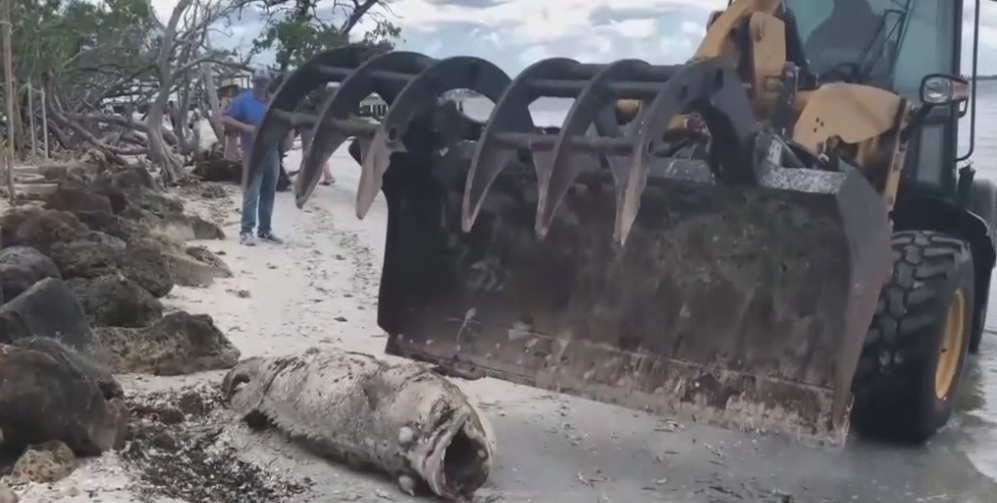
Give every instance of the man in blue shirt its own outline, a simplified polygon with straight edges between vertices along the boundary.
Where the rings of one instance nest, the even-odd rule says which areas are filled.
[[[262,163],[263,168],[249,184],[244,194],[241,223],[240,242],[246,245],[254,245],[253,230],[259,220],[257,236],[264,241],[280,245],[283,241],[274,235],[271,228],[273,208],[279,173],[279,155],[276,144],[269,148]],[[253,75],[251,89],[244,91],[233,100],[224,113],[223,121],[226,125],[239,132],[244,168],[250,157],[257,127],[261,124],[269,98],[268,88],[271,81],[270,73],[265,69],[257,69]]]

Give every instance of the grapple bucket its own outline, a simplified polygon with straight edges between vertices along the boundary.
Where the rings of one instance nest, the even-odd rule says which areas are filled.
[[[487,376],[723,426],[786,433],[831,444],[842,443],[847,432],[851,379],[881,286],[890,273],[888,217],[884,200],[858,170],[843,165],[838,169],[786,168],[788,158],[800,163],[781,140],[757,128],[745,90],[734,72],[719,60],[674,67],[654,66],[634,59],[593,66],[561,58],[536,62],[513,81],[493,65],[474,58],[432,59],[391,53],[364,62],[351,74],[338,68],[322,70],[327,75],[349,75],[315,122],[318,130],[296,188],[302,204],[332,149],[350,135],[358,138],[350,150],[363,169],[356,210],[361,218],[381,188],[388,205],[387,237],[378,308],[378,324],[390,334],[387,352],[435,364],[456,375]],[[381,95],[391,104],[383,123],[361,127],[346,122],[336,100],[366,71],[373,88],[403,81],[400,91]],[[702,160],[677,158],[673,141],[664,141],[670,120],[686,111],[699,114],[711,135]],[[481,126],[450,109],[430,106],[443,91],[469,88],[497,102],[488,121]],[[551,135],[534,126],[527,106],[540,95],[575,98],[562,127]],[[617,99],[640,100],[638,116],[627,127],[618,127],[613,111]],[[411,63],[405,71],[393,69],[389,56]]]

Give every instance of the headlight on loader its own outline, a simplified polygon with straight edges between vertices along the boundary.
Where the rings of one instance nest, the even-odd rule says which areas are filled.
[[[969,99],[970,95],[970,86],[968,82],[958,77],[941,74],[927,75],[922,82],[921,89],[921,99],[922,103],[930,105],[942,105],[959,103]]]

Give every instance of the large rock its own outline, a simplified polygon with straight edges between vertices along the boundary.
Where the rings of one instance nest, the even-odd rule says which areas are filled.
[[[138,284],[121,274],[110,274],[91,279],[72,279],[67,282],[82,305],[91,326],[142,327],[150,326],[163,316],[163,307],[161,302]]]
[[[64,184],[69,184],[84,185],[90,183],[94,178],[88,169],[82,165],[77,164],[75,165],[53,165],[41,166],[38,168],[40,173],[46,181]]]
[[[149,328],[130,328],[108,327],[97,328],[96,333],[102,347],[106,349],[115,373],[143,373],[159,375],[184,375],[202,371],[229,369],[236,365],[240,357],[240,352],[215,325],[209,315],[193,315],[182,311],[168,314]]]
[[[205,249],[198,247],[191,247],[184,253],[171,253],[167,255],[172,276],[177,285],[195,287],[205,287],[211,285],[216,278],[223,278],[232,277],[232,273],[224,262],[219,258]]]
[[[46,199],[47,205],[54,208],[61,207],[68,211],[107,211],[114,214],[120,213],[128,205],[128,198],[124,192],[111,186],[110,182],[104,174],[99,174],[84,168],[78,168],[69,172],[60,180],[56,193]],[[102,203],[107,201],[107,207]]]
[[[133,166],[113,171],[107,179],[110,186],[129,195],[147,192],[159,192],[160,188],[153,176],[148,169],[138,166]]]
[[[172,214],[182,214],[185,210],[182,202],[172,197],[153,192],[145,192],[130,197],[128,202],[132,205],[140,209],[158,216],[162,216]]]
[[[226,238],[223,230],[217,225],[197,215],[187,215],[174,213],[166,215],[161,218],[160,231],[173,236],[182,241],[194,239],[203,240],[220,240]]]
[[[204,181],[213,182],[225,182],[235,184],[240,184],[242,177],[242,164],[239,162],[218,158],[199,162],[193,169],[193,174]]]
[[[96,211],[123,215],[131,209],[151,211],[155,213],[182,212],[184,207],[181,202],[163,194],[150,172],[146,168],[133,166],[116,169],[87,173],[82,176],[67,176],[60,181],[60,187],[49,200],[50,206],[64,205],[69,211]],[[105,198],[109,203],[108,208],[97,204],[87,205],[79,204],[67,205],[61,201],[66,198],[58,194],[69,195],[76,191],[73,201],[95,201]]]
[[[123,275],[133,281],[146,290],[154,297],[161,298],[169,294],[174,286],[174,281],[169,259],[164,251],[156,247],[142,244],[133,244],[116,254],[116,262]]]
[[[114,375],[111,368],[108,364],[109,359],[105,351],[99,346],[91,353],[75,349],[67,344],[63,343],[61,339],[49,337],[29,337],[13,341],[10,345],[23,348],[41,351],[67,361],[94,380],[105,397],[125,397],[123,388]],[[95,343],[99,345],[99,340]]]
[[[0,250],[0,284],[2,284],[3,297],[2,301],[7,302],[15,298],[35,284],[46,278],[52,278],[61,279],[60,271],[53,261],[34,248],[23,246],[15,246]]]
[[[83,354],[101,357],[99,345],[89,324],[84,309],[74,293],[65,282],[56,278],[46,278],[36,283],[0,308],[0,343],[12,343],[18,340],[41,337],[54,339]]]
[[[119,215],[96,211],[74,211],[73,214],[84,224],[92,230],[102,232],[120,239],[128,243],[135,242],[149,235],[150,231],[149,226],[141,222],[124,218]]]
[[[100,170],[98,169],[85,169],[83,175],[67,176],[60,180],[60,184],[75,187],[82,187],[96,193],[104,195],[112,199],[112,205],[117,208],[115,212],[119,212],[126,200],[147,192],[158,192],[159,188],[150,172],[145,168],[138,166]]]
[[[92,230],[100,231],[132,244],[148,238],[152,234],[158,234],[174,241],[182,241],[192,239],[224,239],[225,235],[219,226],[200,217],[185,214],[182,201],[163,193],[147,170],[140,167],[128,167],[123,169],[107,170],[101,173],[86,173],[76,176],[66,176],[61,179],[59,188],[47,198],[47,206],[51,209],[64,210],[71,213]]]
[[[174,212],[156,213],[142,209],[130,208],[121,215],[133,221],[149,227],[152,233],[165,235],[178,242],[193,239],[224,239],[225,235],[219,226],[196,215],[187,215],[180,212]]]
[[[64,443],[58,440],[55,440],[32,446],[18,458],[9,475],[10,482],[17,485],[31,483],[51,484],[66,478],[72,473],[76,466],[76,457],[70,448]]]
[[[76,212],[81,211],[101,212],[105,213],[112,214],[112,207],[110,199],[105,195],[91,191],[83,187],[61,185],[52,193],[46,199],[46,208],[62,211]]]
[[[174,283],[170,262],[162,248],[142,242],[118,247],[97,240],[81,240],[68,243],[60,243],[53,246],[50,255],[61,272],[64,279],[91,279],[119,272],[157,298],[162,298],[172,290]]]
[[[225,278],[234,277],[230,269],[223,259],[213,252],[202,246],[191,246],[186,248],[185,253],[188,257],[192,258],[196,261],[209,267],[213,272],[214,277]]]
[[[53,244],[61,242],[70,242],[84,237],[89,229],[84,225],[72,214],[60,211],[30,207],[9,211],[0,217],[0,237],[3,247],[20,246],[31,246],[44,253],[48,252]]]
[[[83,239],[65,243],[57,243],[52,246],[49,255],[60,271],[65,280],[80,278],[91,279],[117,272],[117,265],[115,259],[115,250],[108,244]]]
[[[78,456],[93,456],[123,445],[127,426],[128,412],[119,388],[100,383],[106,376],[89,361],[69,348],[51,339],[22,340],[13,345],[0,345],[0,428],[4,433],[4,447],[14,450],[21,450],[31,445],[57,440],[65,443]]]
[[[103,232],[90,230],[85,234],[82,239],[88,241],[105,245],[116,251],[124,250],[127,244],[124,240]]]

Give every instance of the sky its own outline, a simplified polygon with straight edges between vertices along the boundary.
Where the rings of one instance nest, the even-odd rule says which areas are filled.
[[[635,57],[659,64],[681,63],[692,54],[703,34],[709,11],[726,6],[726,0],[390,0],[391,19],[402,28],[402,39],[397,47],[438,57],[472,55],[491,60],[512,75],[531,63],[543,58],[558,56],[596,62]],[[997,74],[997,0],[982,0],[980,37],[981,43],[980,74]],[[245,49],[261,27],[258,15],[250,11],[215,39],[220,47]],[[964,27],[964,47],[970,47],[974,6],[973,0],[965,0]],[[161,18],[167,18],[176,0],[152,0]],[[963,73],[969,74],[970,52],[966,50],[963,59]],[[320,12],[327,16],[335,15],[328,6]],[[952,0],[918,0],[924,2]]]

